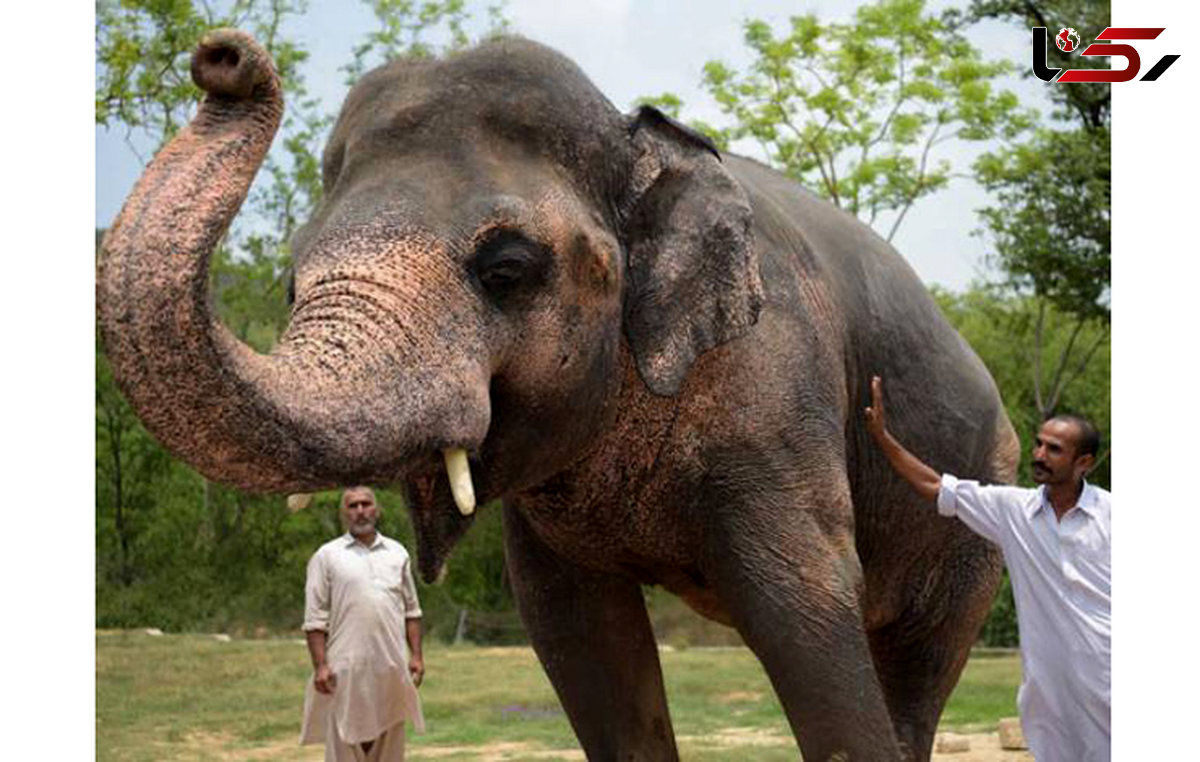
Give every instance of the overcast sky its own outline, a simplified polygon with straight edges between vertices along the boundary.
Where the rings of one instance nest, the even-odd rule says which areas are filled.
[[[510,0],[505,10],[515,32],[557,48],[575,61],[619,109],[628,110],[637,97],[672,92],[684,99],[686,118],[699,118],[717,126],[729,123],[699,86],[703,63],[718,58],[741,69],[751,60],[742,41],[742,21],[760,17],[783,31],[790,15],[813,11],[823,20],[849,19],[858,3],[847,0],[812,1],[758,0],[736,3],[723,0],[636,2],[632,0]],[[974,210],[990,203],[987,195],[971,181],[963,179],[913,206],[893,242],[925,281],[959,290],[984,272],[985,242],[970,233],[979,225]],[[345,97],[344,76],[338,69],[350,59],[352,48],[376,22],[365,3],[312,0],[310,12],[287,28],[312,53],[306,73],[311,90],[334,112]],[[124,133],[96,128],[96,226],[105,228],[115,216],[142,168],[137,154],[124,142]],[[972,42],[991,58],[1007,58],[1028,69],[1030,32],[1015,26],[993,22],[978,25],[971,30]],[[1018,93],[1024,104],[1046,113],[1050,109],[1044,94],[1046,85],[1013,76],[1002,85]],[[957,170],[966,172],[981,146],[949,142],[933,157],[949,159]],[[937,0],[927,5],[935,13],[957,3]]]

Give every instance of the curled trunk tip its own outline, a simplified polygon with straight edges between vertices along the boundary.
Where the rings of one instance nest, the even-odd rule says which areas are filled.
[[[191,66],[191,75],[197,86],[212,96],[220,96],[241,100],[249,99],[262,87],[270,87],[278,81],[270,55],[250,34],[237,29],[218,29],[205,34],[193,55]]]

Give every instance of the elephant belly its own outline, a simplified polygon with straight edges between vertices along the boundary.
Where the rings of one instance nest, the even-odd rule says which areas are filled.
[[[704,584],[693,575],[683,571],[675,571],[661,577],[660,582],[662,586],[685,602],[693,611],[706,618],[727,626],[733,626],[732,621],[723,603],[712,589]]]

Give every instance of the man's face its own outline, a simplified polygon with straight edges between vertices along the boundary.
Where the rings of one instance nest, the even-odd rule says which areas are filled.
[[[1043,423],[1035,440],[1032,456],[1032,476],[1036,483],[1049,485],[1074,484],[1081,480],[1094,460],[1092,455],[1077,456],[1080,433],[1077,426],[1073,422],[1058,420],[1050,420]]]
[[[343,518],[350,533],[356,537],[372,534],[375,530],[378,517],[378,510],[374,499],[370,493],[365,491],[351,491],[346,494],[343,504]]]

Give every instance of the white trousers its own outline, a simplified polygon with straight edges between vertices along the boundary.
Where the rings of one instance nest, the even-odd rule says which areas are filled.
[[[405,727],[403,721],[385,730],[372,744],[369,752],[364,752],[360,743],[350,744],[340,740],[334,720],[334,713],[330,711],[325,742],[325,762],[403,762],[405,749]]]

